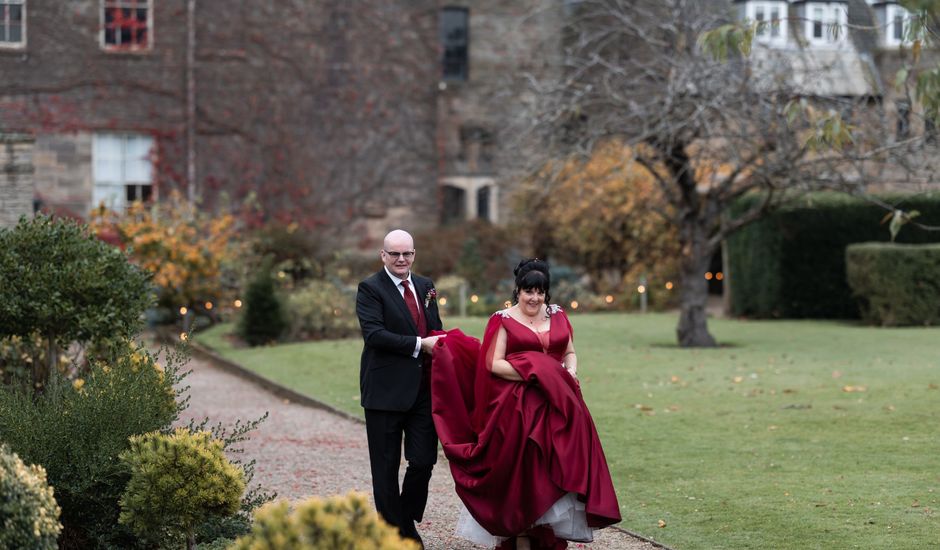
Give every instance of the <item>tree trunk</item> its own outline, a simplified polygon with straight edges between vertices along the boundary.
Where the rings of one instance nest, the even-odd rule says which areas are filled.
[[[704,276],[710,266],[711,252],[706,244],[706,238],[703,231],[692,230],[692,241],[685,244],[680,267],[680,315],[677,331],[678,344],[682,347],[716,347],[716,341],[709,332],[707,326],[706,308],[708,297],[708,283]]]
[[[187,550],[194,550],[196,546],[195,539],[195,534],[194,532],[191,532],[187,533]]]

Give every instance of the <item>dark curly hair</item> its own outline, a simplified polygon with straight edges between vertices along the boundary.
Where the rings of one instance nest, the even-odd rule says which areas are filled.
[[[536,258],[522,260],[513,271],[515,278],[515,287],[512,294],[512,304],[518,304],[518,295],[520,290],[538,290],[544,292],[546,304],[550,303],[550,279],[549,266],[547,261]]]

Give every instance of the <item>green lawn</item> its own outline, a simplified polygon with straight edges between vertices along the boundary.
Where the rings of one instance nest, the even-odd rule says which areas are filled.
[[[586,314],[573,316],[582,387],[602,437],[622,508],[623,526],[678,549],[806,549],[881,548],[915,549],[940,546],[940,329],[883,329],[814,321],[711,321],[710,330],[726,347],[710,350],[685,350],[674,347],[675,315],[622,315]],[[356,414],[362,414],[358,402],[359,339],[252,349],[232,349],[221,336],[223,325],[197,337],[225,356],[264,375]],[[479,336],[486,319],[449,319],[447,324]]]

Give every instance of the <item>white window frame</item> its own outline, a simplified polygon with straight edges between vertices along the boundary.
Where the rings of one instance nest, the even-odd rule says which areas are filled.
[[[110,52],[149,52],[153,47],[155,38],[154,27],[153,0],[100,0],[99,13],[99,42],[101,49]],[[147,10],[147,39],[145,45],[136,45],[110,44],[106,43],[106,10],[110,8],[143,8]]]
[[[898,4],[887,4],[885,7],[885,16],[884,39],[885,45],[891,47],[898,47],[907,43],[906,36],[910,25],[911,15],[904,7]],[[898,17],[902,20],[901,39],[896,38],[897,26],[897,21]]]
[[[145,134],[97,133],[93,137],[93,179],[92,208],[96,208],[103,203],[107,208],[121,213],[128,207],[127,194],[127,187],[135,187],[138,196],[142,196],[144,188],[149,187],[151,191],[150,197],[154,197],[153,180],[154,173],[153,160],[154,138]],[[146,166],[144,175],[135,178],[129,173],[134,171],[128,167],[133,162],[142,163],[138,167]],[[130,152],[135,144],[138,152],[146,150],[146,154],[139,154],[132,157]],[[105,166],[109,163],[113,164],[110,169]]]
[[[26,0],[0,0],[0,4],[8,6],[13,5],[18,5],[22,6],[21,34],[20,40],[16,42],[5,40],[0,42],[0,49],[22,49],[26,47],[27,35],[27,6]],[[8,32],[11,25],[8,15],[8,10],[2,10],[0,21],[0,25],[4,26]]]
[[[745,6],[745,16],[747,20],[754,22],[763,21],[772,23],[756,32],[755,38],[758,42],[769,46],[782,47],[787,45],[788,33],[788,2],[779,0],[749,1]],[[776,24],[773,24],[775,9],[777,13]]]
[[[848,13],[846,4],[831,2],[807,2],[806,7],[805,28],[804,37],[809,45],[821,47],[837,47],[847,42],[848,32]],[[815,26],[817,22],[821,23],[821,37],[815,36]],[[834,36],[833,29],[835,25],[839,26],[838,34]]]

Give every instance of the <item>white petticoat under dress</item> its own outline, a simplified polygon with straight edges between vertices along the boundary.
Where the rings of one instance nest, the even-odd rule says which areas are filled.
[[[577,542],[593,542],[593,529],[587,525],[585,509],[585,504],[578,500],[575,493],[566,493],[532,525],[549,525],[553,530],[556,537]],[[457,536],[483,546],[494,547],[500,544],[506,538],[492,535],[476,521],[461,501],[461,508],[455,532]]]

